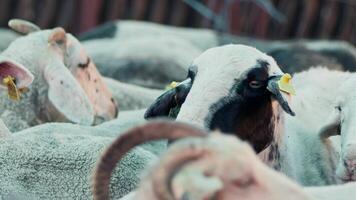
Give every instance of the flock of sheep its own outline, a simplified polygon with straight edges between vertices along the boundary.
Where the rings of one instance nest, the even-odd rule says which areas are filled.
[[[330,199],[353,200],[356,189],[356,136],[354,129],[356,106],[356,51],[353,46],[343,42],[313,41],[278,41],[272,42],[233,36],[202,29],[176,28],[144,22],[126,21],[106,24],[77,38],[60,28],[44,30],[29,22],[15,19],[9,21],[9,27],[17,33],[1,29],[0,37],[4,38],[0,46],[0,106],[0,199],[152,199],[271,199],[301,199],[305,200]],[[13,93],[18,94],[21,100],[15,101],[10,98]],[[4,81],[8,77],[13,78],[13,86]],[[168,86],[171,81],[180,81]]]

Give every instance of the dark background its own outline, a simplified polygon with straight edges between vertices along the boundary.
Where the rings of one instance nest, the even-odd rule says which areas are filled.
[[[61,26],[70,32],[77,34],[85,31],[105,22],[117,19],[129,19],[142,20],[187,27],[205,27],[240,35],[272,39],[306,38],[341,39],[356,44],[356,0],[273,0],[269,1],[283,16],[279,18],[268,12],[266,8],[259,4],[262,0],[198,0],[217,15],[206,17],[182,0],[0,0],[0,26],[6,27],[8,20],[12,18],[21,18],[35,22],[42,28]],[[219,24],[216,19],[222,17],[224,23]]]

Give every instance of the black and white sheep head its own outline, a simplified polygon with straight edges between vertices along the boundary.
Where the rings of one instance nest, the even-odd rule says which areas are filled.
[[[273,122],[274,116],[277,120],[279,114],[278,107],[272,105],[277,100],[284,111],[292,115],[295,115],[287,103],[287,95],[281,92],[277,83],[284,73],[280,69],[273,58],[252,47],[241,45],[227,45],[219,47],[213,48],[206,51],[193,61],[192,65],[189,69],[188,78],[176,87],[168,91],[159,97],[148,109],[145,115],[146,118],[169,115],[172,109],[180,109],[176,119],[209,129],[218,129],[224,132],[233,133],[251,143],[257,152],[263,150],[273,140],[272,135],[275,127]]]
[[[10,20],[9,25],[13,29],[26,35],[15,40],[9,46],[0,56],[0,60],[6,60],[8,64],[26,68],[36,76],[34,83],[29,87],[30,91],[30,95],[38,96],[35,103],[39,105],[37,113],[43,121],[69,121],[81,124],[92,125],[94,118],[94,112],[89,100],[83,89],[65,65],[64,61],[68,38],[66,32],[61,28],[57,28],[49,30],[41,30],[33,24],[22,20]]]
[[[330,139],[333,143],[333,152],[340,156],[336,169],[336,178],[342,182],[356,181],[356,133],[354,127],[356,123],[356,115],[355,117],[356,109],[356,95],[349,91],[354,91],[353,87],[356,89],[354,85],[355,81],[349,79],[345,84],[341,85],[342,90],[344,90],[342,94],[346,94],[338,97],[334,112],[330,116],[326,123],[321,129],[319,133],[322,139]]]

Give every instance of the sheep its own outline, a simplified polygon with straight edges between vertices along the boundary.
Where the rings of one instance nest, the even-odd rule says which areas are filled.
[[[184,28],[163,25],[155,23],[149,22],[138,21],[130,20],[119,20],[121,21],[111,22],[107,23],[95,29],[81,35],[78,37],[82,41],[89,41],[95,39],[113,39],[119,41],[124,41],[128,39],[141,38],[146,36],[163,37],[168,35],[183,39],[192,43],[192,45],[199,49],[204,50],[219,45],[216,33],[208,29]]]
[[[12,132],[20,130],[27,127],[50,121],[68,121],[85,125],[97,124],[116,117],[118,109],[116,103],[111,94],[103,82],[93,63],[87,55],[77,39],[70,34],[68,34],[61,28],[57,28],[50,30],[41,30],[35,25],[29,22],[14,19],[9,21],[9,26],[20,33],[28,35],[20,37],[11,43],[9,47],[0,54],[0,69],[4,69],[10,66],[26,68],[37,77],[29,88],[29,92],[24,95],[20,103],[10,101],[4,98],[0,98],[1,106],[0,113],[4,121]],[[27,125],[24,127],[18,127],[11,122],[22,122]],[[18,118],[10,121],[6,118],[10,111],[9,115]]]
[[[263,164],[257,157],[250,146],[246,143],[241,141],[235,137],[217,132],[210,134],[205,133],[204,131],[184,124],[167,121],[154,121],[134,128],[123,134],[110,145],[103,154],[97,164],[93,176],[92,190],[94,200],[100,199],[101,200],[109,199],[110,194],[109,192],[110,176],[117,163],[135,146],[149,141],[163,139],[180,139],[169,148],[147,176],[142,180],[138,189],[124,197],[125,200],[138,199],[146,199],[150,200],[163,199],[167,200],[180,199],[267,199],[275,200],[280,199],[312,199],[301,187],[291,181],[283,175],[272,170]]]
[[[317,68],[294,75],[294,84],[298,91],[298,95],[294,98],[290,105],[296,113],[298,117],[292,118],[285,116],[284,132],[279,142],[275,144],[280,150],[273,149],[272,146],[261,154],[262,159],[267,162],[272,160],[268,157],[274,154],[279,156],[278,169],[303,185],[307,186],[328,185],[344,183],[356,180],[355,170],[355,151],[356,145],[353,131],[351,125],[353,120],[352,109],[355,102],[353,96],[354,87],[356,80],[356,76],[348,72],[341,72],[331,71],[324,68]],[[338,145],[339,138],[330,136],[339,135],[341,141]],[[272,150],[276,152],[271,154]]]
[[[104,78],[104,82],[108,87],[111,92],[112,90],[113,98],[117,101],[115,102],[120,102],[120,112],[128,110],[134,110],[147,108],[163,91],[164,90],[158,90],[137,86],[135,85],[122,82],[109,78]]]
[[[282,120],[279,119],[279,104],[287,114],[294,115],[294,113],[288,105],[287,95],[278,89],[277,83],[283,74],[273,58],[261,52],[254,48],[242,45],[227,45],[209,49],[195,59],[190,67],[188,74],[188,78],[177,86],[161,95],[147,110],[145,114],[145,118],[161,116],[167,116],[173,108],[181,108],[175,120],[191,123],[201,127],[212,129],[219,128],[220,131],[246,135],[238,135],[243,139],[248,141],[253,145],[255,150],[259,152],[271,143],[273,138],[273,133],[280,129]],[[239,124],[248,124],[245,126],[235,126],[235,120],[239,120]],[[254,124],[248,123],[248,120],[254,120]],[[258,106],[254,105],[253,102],[259,102]],[[261,116],[260,119],[254,116]]]
[[[119,41],[107,39],[96,40],[83,42],[83,45],[90,57],[92,57],[100,72],[105,76],[113,78],[124,82],[136,84],[142,86],[158,89],[162,89],[173,80],[183,80],[187,71],[187,67],[193,58],[199,55],[201,51],[188,42],[178,37],[172,36],[156,37],[158,36],[152,36],[148,37],[139,37],[122,41]]]
[[[340,82],[339,89],[328,91],[327,94],[334,97],[333,101],[328,101],[329,105],[329,109],[324,111],[323,115],[325,120],[322,127],[319,130],[318,134],[323,141],[328,141],[329,142],[335,140],[335,136],[340,137],[340,142],[332,146],[331,152],[337,155],[335,159],[330,159],[333,163],[333,168],[336,172],[335,176],[338,182],[345,183],[345,182],[356,181],[356,134],[354,133],[353,126],[355,118],[353,114],[356,103],[354,90],[355,92],[356,74],[346,72],[341,75],[338,80],[334,82],[328,82],[336,85]],[[335,73],[332,73],[335,78]]]
[[[290,73],[294,73],[303,71],[313,66],[323,66],[332,70],[352,71],[352,72],[356,71],[356,50],[353,45],[343,41],[314,40],[304,40],[296,41],[292,40],[290,41],[276,41],[270,42],[267,48],[261,48],[265,51],[270,55],[274,57],[281,66],[283,70]]]
[[[93,127],[67,123],[48,123],[29,128],[25,130],[9,134],[5,137],[0,139],[0,199],[10,199],[17,194],[26,194],[34,199],[90,199],[91,195],[89,182],[92,169],[102,150],[124,131],[138,124],[145,123],[142,116],[139,120],[138,115],[144,116],[141,110],[140,111],[121,112],[120,117],[129,121],[116,119]],[[137,185],[140,179],[141,172],[153,162],[157,159],[157,155],[162,151],[166,149],[166,141],[156,141],[158,142],[147,143],[137,148],[128,155],[121,164],[120,169],[116,170],[113,185],[121,185],[115,188],[114,196],[120,197],[132,191]]]
[[[155,46],[158,38],[170,36],[183,40],[202,51],[206,50],[210,48],[227,44],[241,44],[253,46],[273,56],[284,72],[290,73],[296,73],[314,66],[322,64],[326,67],[336,70],[341,70],[355,71],[356,61],[356,50],[350,43],[339,41],[313,40],[299,40],[267,41],[251,38],[237,36],[221,33],[206,29],[196,29],[175,27],[162,25],[148,22],[144,22],[125,20],[121,20],[116,22],[110,22],[93,30],[83,34],[80,39],[86,42],[97,41],[97,47],[103,46],[92,52],[91,56],[100,57],[100,52],[105,49],[106,42],[101,45],[99,41],[111,41],[111,43],[120,44],[128,40],[147,38],[145,41],[146,47]],[[98,67],[109,65],[115,67],[110,63],[101,60]],[[114,54],[106,53],[111,60],[121,60],[116,58]],[[165,45],[167,50],[170,51],[170,46]],[[187,48],[185,52],[191,51]]]
[[[286,174],[303,185],[310,186],[335,184],[340,182],[336,179],[334,168],[338,155],[338,150],[334,148],[329,140],[320,138],[320,130],[324,125],[323,121],[333,110],[333,100],[338,94],[329,91],[338,91],[339,83],[348,78],[348,72],[331,72],[324,69],[316,69],[296,75],[294,79],[298,93],[289,103],[285,94],[292,91],[282,92],[272,85],[280,79],[282,73],[272,58],[252,48],[238,45],[230,45],[210,49],[195,59],[188,74],[188,79],[173,89],[161,95],[147,110],[145,114],[146,118],[161,116],[171,116],[177,120],[189,123],[211,130],[219,129],[223,132],[232,133],[251,144],[262,160],[271,167]],[[172,110],[179,110],[177,115],[172,114]],[[286,112],[291,115],[286,115],[282,112],[281,108]],[[292,116],[297,112],[297,117]]]

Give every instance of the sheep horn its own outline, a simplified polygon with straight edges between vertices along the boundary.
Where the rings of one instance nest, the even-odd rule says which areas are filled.
[[[22,34],[26,34],[25,35],[30,33],[40,31],[41,29],[36,25],[28,21],[27,21],[20,19],[13,19],[8,22],[8,26],[12,29]]]
[[[92,183],[93,199],[96,200],[104,200],[109,199],[109,190],[110,178],[112,173],[115,168],[116,164],[120,161],[129,150],[136,146],[149,141],[163,139],[170,139],[172,140],[192,136],[202,136],[207,135],[203,131],[181,123],[165,121],[153,121],[149,123],[139,126],[130,130],[123,134],[118,138],[109,146],[101,157],[97,164],[95,171],[93,175],[93,185]]]
[[[175,199],[174,195],[172,191],[171,184],[172,179],[177,172],[179,172],[179,169],[187,163],[192,161],[197,160],[212,151],[206,147],[192,144],[184,147],[187,148],[181,148],[173,152],[169,153],[169,156],[162,160],[159,166],[155,171],[152,176],[153,182],[153,189],[156,196],[158,200],[173,200]]]

